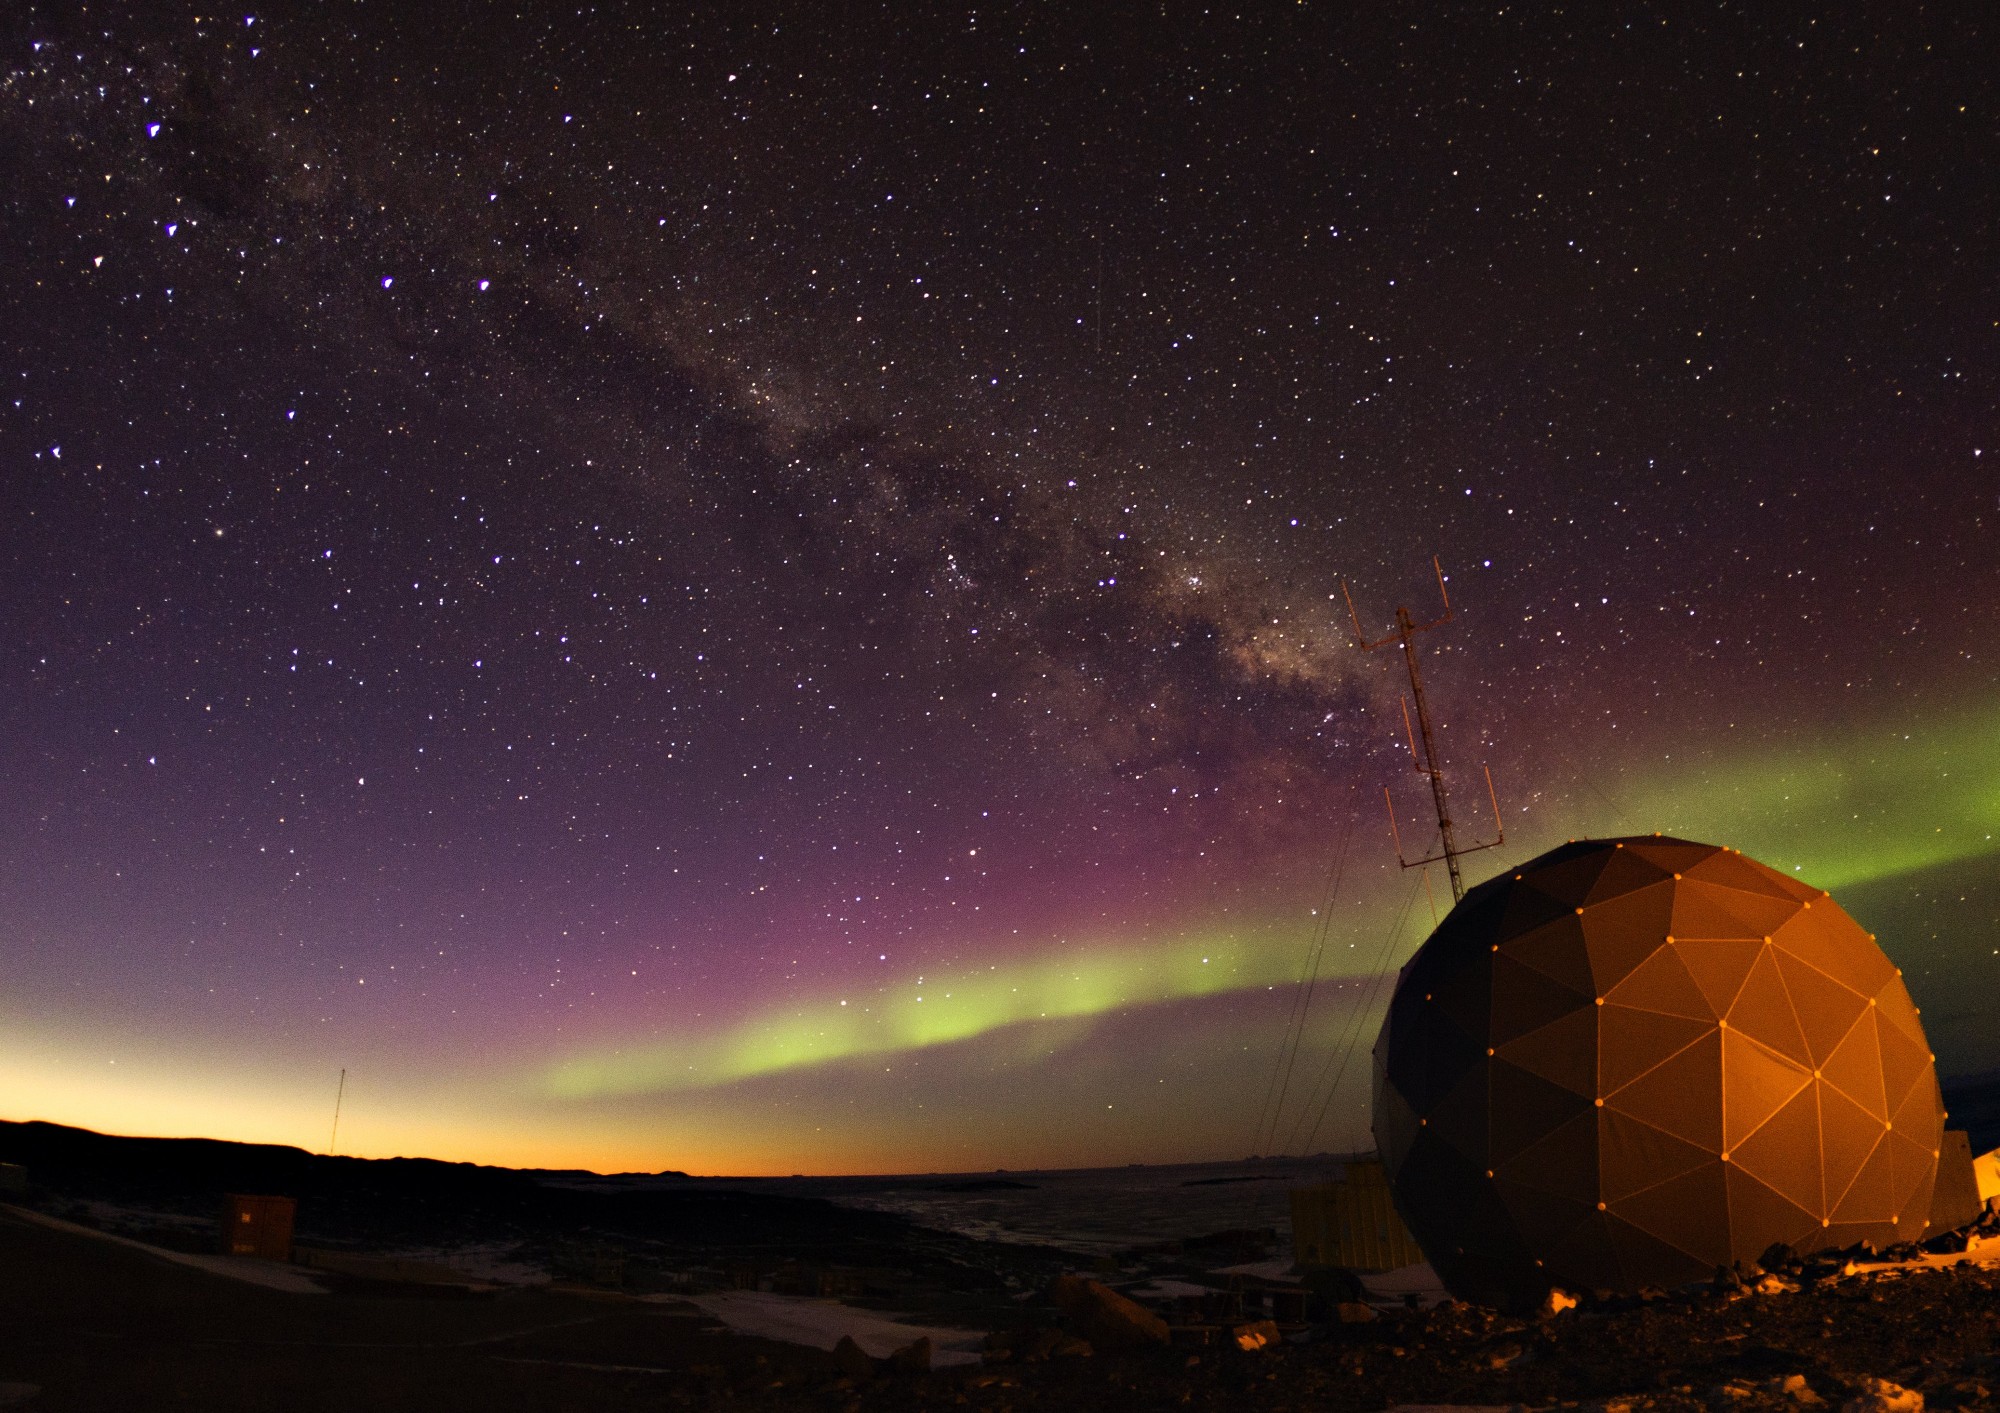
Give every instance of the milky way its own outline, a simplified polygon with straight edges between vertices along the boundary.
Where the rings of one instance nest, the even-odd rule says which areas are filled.
[[[1300,1144],[1365,1141],[1365,1084],[1339,1060],[1443,897],[1395,864],[1380,789],[1419,848],[1429,802],[1401,744],[1400,664],[1354,647],[1340,583],[1378,634],[1398,604],[1437,614],[1436,554],[1457,614],[1422,642],[1465,832],[1507,842],[1468,861],[1473,876],[1577,834],[1668,830],[1729,844],[1836,891],[1906,969],[1948,1073],[2000,1064],[1971,996],[2000,985],[1996,348],[1996,55],[1980,19],[1610,11],[1578,19],[1427,7],[1089,19],[1054,12],[766,7],[663,20],[646,8],[294,6],[225,15],[29,4],[0,24],[0,269],[3,729],[0,739],[0,1112],[115,1127],[321,1144],[338,1071],[350,1071],[343,1148],[549,1164],[795,1171],[1117,1162],[1246,1152],[1310,945],[1328,942],[1305,1054],[1340,1091],[1289,1128]]]

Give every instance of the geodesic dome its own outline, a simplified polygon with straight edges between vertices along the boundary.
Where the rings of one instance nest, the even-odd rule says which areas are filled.
[[[1472,889],[1404,967],[1375,1048],[1375,1133],[1401,1214],[1448,1288],[1461,1298],[1513,1307],[1536,1303],[1548,1288],[1623,1291],[1685,1283],[1784,1242],[1800,1252],[1919,1238],[1927,1225],[1944,1119],[1930,1048],[1900,974],[1870,937],[1827,895],[1726,848],[1654,836],[1569,843]]]

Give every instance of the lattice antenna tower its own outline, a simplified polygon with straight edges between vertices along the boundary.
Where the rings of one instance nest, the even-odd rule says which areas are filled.
[[[1406,607],[1397,606],[1395,631],[1372,641],[1366,635],[1344,578],[1341,583],[1359,648],[1370,652],[1395,643],[1401,646],[1409,680],[1409,695],[1402,700],[1404,721],[1415,770],[1428,779],[1435,809],[1441,845],[1437,853],[1415,860],[1404,857],[1393,802],[1388,786],[1384,786],[1384,795],[1399,863],[1406,869],[1442,861],[1446,864],[1455,905],[1465,895],[1459,860],[1461,856],[1504,844],[1504,831],[1489,768],[1484,771],[1496,827],[1496,839],[1468,846],[1458,845],[1430,714],[1426,703],[1415,641],[1417,635],[1452,621],[1453,613],[1439,560],[1434,555],[1433,564],[1443,605],[1443,614],[1426,622],[1416,622]],[[1411,727],[1410,704],[1415,701],[1415,730]]]

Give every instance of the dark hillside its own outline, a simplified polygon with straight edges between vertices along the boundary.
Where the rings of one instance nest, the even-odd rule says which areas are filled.
[[[297,1238],[312,1245],[387,1247],[501,1240],[541,1247],[585,1235],[634,1239],[663,1263],[741,1259],[892,1268],[924,1273],[950,1286],[999,1284],[995,1270],[1022,1265],[1031,1278],[1059,1262],[1059,1253],[1001,1248],[916,1227],[903,1217],[837,1206],[822,1199],[751,1191],[694,1180],[672,1180],[662,1188],[604,1192],[539,1179],[535,1172],[413,1158],[377,1160],[316,1155],[295,1148],[208,1140],[120,1137],[44,1122],[0,1122],[0,1160],[26,1167],[35,1205],[58,1206],[94,1202],[207,1220],[220,1212],[225,1192],[276,1194],[298,1199]]]

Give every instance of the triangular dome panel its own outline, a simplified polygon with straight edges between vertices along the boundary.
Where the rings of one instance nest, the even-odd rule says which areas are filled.
[[[1808,1244],[1821,1230],[1821,1220],[1815,1213],[1807,1212],[1732,1163],[1726,1172],[1731,1231],[1730,1251],[1732,1261],[1755,1261],[1775,1240],[1795,1247]]]
[[[1872,1017],[1864,1013],[1841,1043],[1820,1067],[1820,1077],[1880,1123],[1890,1118],[1885,1088],[1880,1047]]]
[[[1574,916],[1579,900],[1552,896],[1545,890],[1525,881],[1514,881],[1506,894],[1497,937],[1506,938],[1517,936],[1561,918]]]
[[[1660,1183],[1613,1204],[1607,1204],[1612,1214],[1690,1257],[1707,1271],[1730,1261],[1728,1195],[1723,1165],[1719,1161]]]
[[[1782,1108],[1753,1133],[1732,1147],[1730,1158],[1732,1165],[1751,1175],[1818,1220],[1828,1213],[1823,1189],[1818,1096],[1808,1081]]]
[[[1685,867],[1682,871],[1686,878],[1788,903],[1796,910],[1797,896],[1780,876],[1740,854],[1722,850],[1708,858]]]
[[[1573,1226],[1594,1209],[1592,1205],[1551,1193],[1533,1185],[1514,1182],[1501,1174],[1494,1179],[1493,1186],[1518,1231],[1530,1248],[1541,1250],[1546,1248],[1552,1237]]]
[[[1491,967],[1461,964],[1447,973],[1426,979],[1424,994],[1429,995],[1438,1012],[1470,1038],[1480,1042],[1491,1035]]]
[[[1574,1117],[1591,1112],[1592,1101],[1497,1058],[1489,1062],[1493,1124],[1490,1165],[1499,1168]]]
[[[1483,1169],[1490,1165],[1490,1061],[1483,1055],[1468,1067],[1458,1083],[1441,1098],[1427,1117],[1426,1129],[1437,1139],[1449,1145],[1474,1166]]]
[[[1941,1096],[1933,1073],[1926,1072],[1904,1097],[1900,1106],[1893,1112],[1891,1120],[1892,1131],[1908,1134],[1911,1140],[1927,1148],[1937,1148],[1941,1145],[1944,1122]]]
[[[1606,1106],[1631,1116],[1686,1141],[1719,1154],[1722,1149],[1722,1050],[1720,1032],[1705,1036],[1637,1080],[1605,1097]]]
[[[1718,1017],[1672,947],[1660,947],[1605,995],[1607,1001],[1634,1008],[1712,1022]]]
[[[1663,947],[1671,911],[1674,885],[1669,881],[1588,905],[1581,918],[1587,954],[1590,958],[1594,985],[1599,994],[1608,993],[1651,955]]]
[[[1443,1193],[1462,1189],[1473,1192],[1479,1185],[1471,1181],[1478,1173],[1463,1157],[1425,1129],[1420,1129],[1414,1136],[1407,1159],[1390,1184],[1401,1208],[1408,1199],[1407,1215],[1416,1216],[1414,1209],[1421,1208],[1433,1230],[1449,1230],[1471,1218],[1462,1216],[1458,1208],[1440,1207],[1433,1211],[1429,1200]]]
[[[1393,1085],[1377,1083],[1373,1107],[1372,1133],[1386,1169],[1393,1172],[1404,1168],[1413,1142],[1419,1130],[1417,1116]]]
[[[1669,1134],[1608,1106],[1594,1111],[1598,1117],[1600,1198],[1614,1205],[1629,1196],[1717,1161],[1715,1152]]]
[[[1598,1062],[1600,1091],[1607,1093],[1625,1086],[1701,1038],[1716,1031],[1715,1022],[1609,1004],[1597,1009],[1599,1016]]]
[[[1461,964],[1466,953],[1489,943],[1505,932],[1504,920],[1515,885],[1506,874],[1476,886],[1453,908],[1433,935],[1446,940],[1439,950],[1453,953],[1451,965]],[[1413,961],[1432,949],[1420,948]]]
[[[1573,993],[1586,997],[1595,996],[1595,988],[1579,917],[1573,914],[1553,921],[1501,944],[1503,955],[1534,969]]]
[[[1876,1019],[1885,1025],[1893,1025],[1921,1055],[1930,1055],[1930,1043],[1924,1039],[1924,1025],[1916,1013],[1916,1006],[1902,984],[1902,977],[1896,977],[1896,981],[1889,983],[1874,995],[1876,1006]]]
[[[1881,1142],[1887,1128],[1831,1086],[1821,1082],[1816,1085],[1821,1116],[1821,1135],[1824,1193],[1829,1216],[1837,1209],[1865,1163]]]
[[[1936,1149],[1920,1145],[1907,1135],[1891,1130],[1885,1143],[1891,1166],[1891,1215],[1899,1224],[1912,1214],[1928,1215],[1931,1189],[1935,1179],[1938,1159]]]
[[[1426,1131],[1420,1131],[1392,1185],[1395,1205],[1424,1251],[1436,1261],[1461,1247],[1518,1244],[1519,1236],[1512,1218],[1480,1171]]]
[[[1730,1026],[1752,1036],[1800,1067],[1810,1070],[1815,1063],[1779,968],[1774,948],[1765,943],[1727,1015]]]
[[[1535,889],[1559,904],[1569,912],[1582,905],[1610,861],[1613,850],[1593,849],[1579,852],[1576,856],[1524,873],[1523,885]]]
[[[1734,895],[1683,878],[1675,888],[1673,910],[1670,926],[1673,938],[1747,938],[1761,941],[1767,930],[1748,921],[1736,905],[1742,895]]]
[[[1677,939],[1671,949],[1687,969],[1711,1010],[1717,1016],[1727,1015],[1765,945],[1761,940],[1742,938],[1714,939]]]
[[[1886,1132],[1852,1182],[1834,1205],[1832,1220],[1838,1224],[1873,1222],[1889,1223],[1895,1198],[1894,1164]]]
[[[1731,1151],[1745,1141],[1813,1080],[1810,1073],[1750,1039],[1744,1032],[1732,1028],[1721,1031],[1723,1063],[1722,1098],[1724,1151]]]
[[[1545,974],[1508,956],[1504,950],[1490,958],[1493,980],[1492,1023],[1488,1042],[1496,1047],[1538,1029],[1579,1008],[1593,1005],[1593,996],[1564,987]]]
[[[1762,892],[1748,892],[1710,882],[1698,882],[1687,885],[1700,890],[1703,896],[1728,915],[1742,934],[1762,939],[1770,936],[1801,911],[1799,903],[1791,899]],[[1675,935],[1700,935],[1691,931],[1684,934],[1677,931]]]
[[[1450,980],[1463,967],[1465,956],[1473,944],[1469,938],[1455,934],[1442,939],[1442,945],[1421,947],[1402,968],[1392,1000],[1392,1006],[1408,1008],[1433,1001],[1432,993],[1442,984]]]
[[[1775,959],[1814,1061],[1822,1064],[1831,1055],[1867,1007],[1867,996],[1848,988],[1774,943]]]
[[[1895,976],[1895,969],[1868,934],[1830,900],[1801,911],[1771,933],[1774,943],[1863,995],[1872,995]]]
[[[1387,1052],[1387,1071],[1419,1117],[1425,1117],[1487,1048],[1483,1040],[1471,1037],[1442,1016],[1418,995],[1407,1002],[1399,995],[1391,1010]]]
[[[1496,1176],[1577,1203],[1592,1210],[1599,1194],[1596,1111],[1586,1108],[1533,1145],[1496,1166]]]
[[[1612,1213],[1607,1211],[1607,1236],[1618,1259],[1621,1271],[1621,1289],[1636,1290],[1646,1287],[1672,1287],[1708,1277],[1714,1269],[1686,1252],[1674,1247]]]
[[[1771,867],[1738,852],[1732,856],[1760,876],[1766,889],[1774,894],[1788,897],[1804,905],[1828,897],[1824,892],[1783,871]]]
[[[1722,851],[1717,846],[1663,837],[1643,838],[1625,841],[1627,846],[1644,858],[1671,873],[1682,873]]]
[[[1881,1057],[1883,1090],[1885,1101],[1891,1113],[1900,1108],[1911,1090],[1933,1082],[1934,1070],[1930,1054],[1920,1041],[1909,1038],[1901,1028],[1887,1021],[1879,1006],[1875,1010],[1875,1039]]]
[[[1603,870],[1582,902],[1586,908],[1610,899],[1665,881],[1671,881],[1673,871],[1649,859],[1639,850],[1628,848],[1615,848],[1606,862]]]
[[[1597,1095],[1597,1022],[1603,1008],[1583,1006],[1538,1029],[1498,1047],[1497,1054],[1502,1059],[1588,1100]]]

